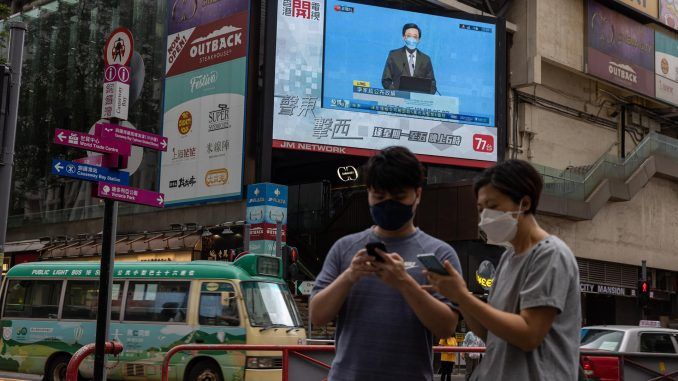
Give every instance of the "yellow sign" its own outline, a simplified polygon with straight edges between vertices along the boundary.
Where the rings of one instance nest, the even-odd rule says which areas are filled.
[[[654,18],[658,18],[658,4],[659,0],[617,0],[620,2],[641,12]]]
[[[476,271],[476,280],[484,289],[488,289],[492,287],[492,284],[494,279],[492,278],[487,278],[481,277]]]
[[[355,80],[353,82],[353,86],[364,87],[371,87],[370,82],[365,81],[361,81]]]

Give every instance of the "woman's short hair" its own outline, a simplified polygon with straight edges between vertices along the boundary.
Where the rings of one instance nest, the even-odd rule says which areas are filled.
[[[522,199],[526,196],[531,200],[531,208],[525,212],[535,215],[543,185],[543,181],[541,176],[532,165],[525,161],[521,160],[512,159],[500,163],[493,167],[485,169],[476,179],[474,185],[474,191],[477,198],[479,189],[487,185],[491,185],[503,194],[509,197],[514,203],[519,204]]]

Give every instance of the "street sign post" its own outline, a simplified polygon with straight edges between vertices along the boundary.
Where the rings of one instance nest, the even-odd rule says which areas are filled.
[[[164,207],[164,195],[161,193],[125,186],[101,182],[98,183],[97,193],[98,197],[118,201],[122,201],[131,203],[147,205],[155,207]]]
[[[51,173],[61,176],[83,180],[97,182],[95,195],[104,199],[104,221],[102,241],[94,364],[94,381],[106,381],[106,369],[104,348],[109,336],[112,278],[117,218],[117,201],[141,204],[157,207],[164,207],[165,199],[162,193],[129,187],[129,171],[119,171],[112,168],[127,168],[133,145],[140,158],[142,147],[165,151],[167,147],[167,139],[161,136],[120,126],[119,122],[124,123],[128,116],[130,83],[132,79],[129,65],[133,52],[133,36],[127,28],[118,28],[108,37],[104,50],[104,58],[106,65],[104,73],[104,95],[102,105],[102,117],[112,123],[96,123],[92,134],[60,129],[55,130],[54,143],[104,154],[89,156],[72,161],[53,159]]]
[[[56,129],[55,132],[54,142],[58,144],[86,150],[109,154],[115,154],[129,156],[131,152],[131,148],[129,143],[113,139],[106,139],[84,133],[62,129]]]
[[[129,174],[125,172],[117,171],[102,167],[63,160],[52,159],[52,174],[88,181],[112,183],[118,185],[129,185]]]
[[[104,87],[101,118],[117,118],[125,120],[128,116],[129,106],[129,96],[131,73],[129,67],[115,64],[106,66],[104,73],[105,80]]]
[[[297,295],[310,295],[312,291],[314,286],[314,282],[312,281],[295,281],[296,291],[297,289]]]
[[[111,138],[121,140],[129,143],[132,145],[144,147],[166,152],[168,144],[167,138],[162,136],[137,130],[126,128],[119,125],[101,123],[97,123],[95,128],[96,134],[104,138]]]

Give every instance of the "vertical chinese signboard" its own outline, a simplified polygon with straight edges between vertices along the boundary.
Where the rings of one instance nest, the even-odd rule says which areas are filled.
[[[249,0],[222,0],[200,3],[174,0],[168,10],[168,27],[165,82],[163,134],[171,143],[161,159],[160,189],[166,196],[166,205],[174,205],[240,198],[242,189],[247,71],[247,56],[249,37]]]
[[[588,4],[587,29],[587,72],[591,74],[637,92],[651,97],[655,97],[654,54],[654,31],[638,22],[611,10],[594,1],[590,0]]]

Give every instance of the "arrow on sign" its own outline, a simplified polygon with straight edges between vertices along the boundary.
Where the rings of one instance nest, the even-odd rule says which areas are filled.
[[[54,168],[58,171],[56,172],[61,172],[61,170],[65,167],[61,166],[61,162],[57,162],[54,166]]]
[[[161,206],[164,202],[164,200],[161,194],[156,200]]]
[[[63,142],[66,136],[62,133],[64,132],[59,132],[59,134],[57,136],[60,141]]]
[[[167,145],[166,141],[164,140],[162,140],[161,143],[162,148],[165,149],[166,149]]]

